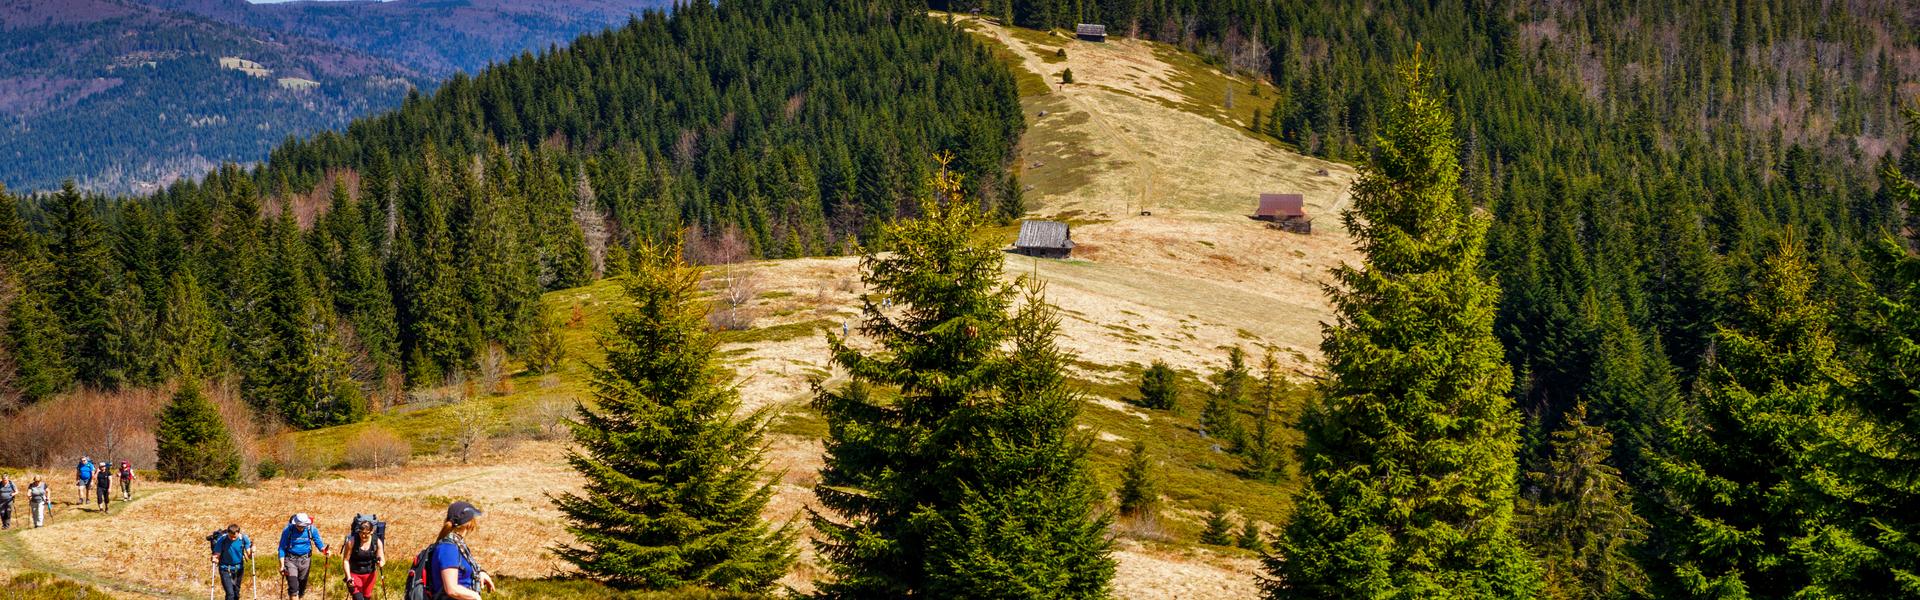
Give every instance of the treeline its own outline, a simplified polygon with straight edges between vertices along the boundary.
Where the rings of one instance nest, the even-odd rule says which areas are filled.
[[[73,190],[25,198],[0,195],[0,300],[4,300],[0,394],[30,402],[78,387],[115,388],[183,378],[238,377],[244,398],[296,428],[352,422],[369,409],[369,395],[394,398],[409,386],[433,385],[497,367],[501,355],[524,353],[547,324],[536,311],[539,294],[628,270],[631,247],[690,229],[739,232],[754,252],[771,257],[842,252],[883,221],[914,212],[925,180],[934,149],[954,148],[953,167],[999,216],[1018,214],[1018,196],[1006,166],[1022,125],[1011,77],[980,45],[908,4],[742,1],[656,13],[541,57],[524,57],[469,78],[458,78],[391,114],[355,123],[347,132],[289,143],[257,170],[229,167],[146,198],[106,198]]]

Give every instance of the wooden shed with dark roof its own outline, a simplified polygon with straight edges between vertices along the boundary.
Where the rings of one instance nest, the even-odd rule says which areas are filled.
[[[1101,24],[1076,24],[1076,37],[1082,40],[1094,42],[1105,42],[1107,34],[1105,25]]]
[[[1304,211],[1304,198],[1302,194],[1261,194],[1254,218],[1269,222],[1271,227],[1297,233],[1311,233],[1311,220]]]
[[[1063,222],[1039,220],[1029,220],[1023,222],[1019,233],[1014,245],[1016,253],[1043,258],[1069,258],[1074,247],[1069,225]]]

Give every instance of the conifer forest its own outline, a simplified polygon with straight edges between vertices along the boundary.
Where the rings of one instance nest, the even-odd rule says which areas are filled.
[[[53,409],[139,396],[155,484],[264,491],[299,465],[289,456],[346,448],[304,474],[361,467],[352,445],[375,429],[400,437],[396,470],[413,457],[452,469],[486,453],[478,405],[509,421],[544,410],[546,437],[527,433],[565,482],[522,492],[548,539],[509,560],[508,597],[761,598],[1247,598],[1920,599],[1920,27],[1920,4],[1863,0],[1365,0],[721,0],[680,3],[542,52],[507,57],[408,94],[390,110],[144,195],[101,195],[77,188],[0,196],[0,436]],[[1247,189],[1235,213],[1177,200],[1205,183],[1180,177],[1243,155],[1170,143],[1102,143],[1146,134],[1163,112],[1194,139],[1231,140],[1328,184],[1309,235],[1245,219],[1262,189]],[[1158,261],[1185,261],[1162,287],[1291,285],[1286,302],[1238,307],[1211,338],[1198,291],[1146,299]],[[1072,258],[1029,258],[1024,220],[1070,225]],[[1257,326],[1306,304],[1324,311],[1298,345]],[[71,467],[51,451],[0,453],[3,468]],[[501,380],[566,391],[558,408],[524,403]],[[1147,564],[1200,565],[1226,575],[1142,573]],[[787,280],[833,267],[848,274],[810,289]],[[1090,208],[1134,192],[1164,208]],[[833,308],[748,311],[800,298]],[[1173,303],[1163,324],[1135,311]],[[1093,305],[1100,289],[1131,304]]]

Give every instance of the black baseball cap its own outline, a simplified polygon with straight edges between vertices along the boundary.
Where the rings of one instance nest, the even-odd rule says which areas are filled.
[[[462,526],[483,515],[483,511],[467,501],[457,501],[450,504],[447,513],[446,520],[456,526]]]

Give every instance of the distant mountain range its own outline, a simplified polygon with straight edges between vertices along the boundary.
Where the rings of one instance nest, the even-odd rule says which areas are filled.
[[[669,5],[669,0],[424,0],[295,2],[256,5],[242,0],[0,0],[0,182],[15,190],[49,190],[70,177],[86,188],[106,192],[148,192],[179,178],[196,176],[223,161],[255,162],[288,137],[344,126],[352,118],[399,105],[412,88],[429,87],[457,71],[475,72],[490,62],[565,44],[580,35],[625,23],[634,13]]]

